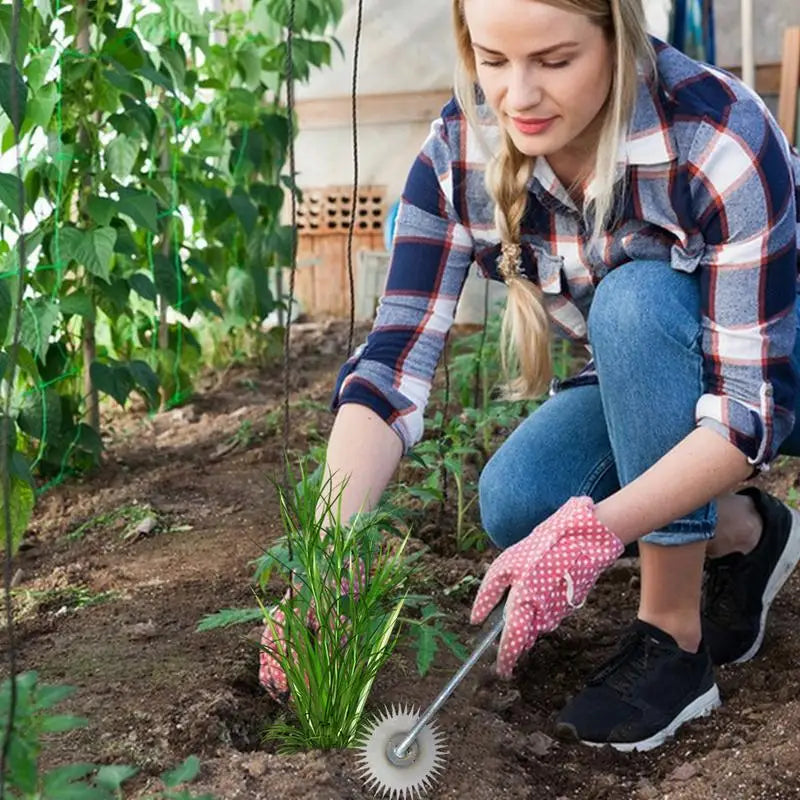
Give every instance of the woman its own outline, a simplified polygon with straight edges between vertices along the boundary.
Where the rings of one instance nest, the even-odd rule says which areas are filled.
[[[480,477],[482,522],[493,542],[505,550],[489,568],[473,605],[472,622],[479,623],[510,589],[497,663],[500,675],[510,675],[519,656],[584,600],[596,577],[636,540],[642,569],[639,611],[617,652],[558,715],[560,735],[625,750],[657,747],[683,723],[720,705],[712,665],[750,659],[761,646],[768,607],[800,557],[800,516],[761,491],[730,492],[781,453],[800,454],[800,430],[794,430],[797,378],[798,158],[757,96],[734,79],[646,36],[640,0],[454,0],[458,98],[443,110],[409,175],[398,219],[390,274],[371,335],[342,371],[334,402],[338,411],[327,452],[330,473],[347,477],[343,514],[377,501],[406,449],[419,439],[432,376],[470,263],[510,286],[504,326],[507,360],[519,370],[507,387],[510,397],[535,396],[550,383],[550,330],[590,346],[593,361],[578,375],[551,390],[551,396],[497,451]],[[273,666],[265,656],[261,680],[270,684]]]

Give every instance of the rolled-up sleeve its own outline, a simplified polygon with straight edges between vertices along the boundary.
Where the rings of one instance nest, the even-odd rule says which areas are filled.
[[[705,120],[697,129],[689,160],[692,204],[705,246],[699,266],[703,309],[702,334],[705,391],[696,405],[696,424],[716,430],[744,453],[754,467],[765,469],[793,427],[797,377],[791,363],[796,327],[795,309],[798,256],[795,186],[788,145],[779,130],[756,101],[741,100],[731,105],[724,120]]]
[[[434,373],[455,315],[456,305],[473,258],[474,246],[470,232],[457,216],[452,197],[465,166],[459,162],[458,132],[465,124],[452,103],[435,123],[409,174],[399,208],[388,275],[372,329],[366,341],[341,368],[331,404],[334,410],[347,402],[368,406],[383,418],[399,436],[406,451],[422,438],[424,424],[423,415],[429,397]]]

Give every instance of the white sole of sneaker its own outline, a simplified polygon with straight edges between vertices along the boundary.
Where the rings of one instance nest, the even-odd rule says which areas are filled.
[[[758,635],[752,646],[740,657],[730,663],[739,664],[744,663],[752,659],[758,652],[762,645],[766,628],[766,620],[770,606],[800,560],[800,513],[794,509],[790,509],[792,517],[792,523],[787,541],[783,552],[765,588],[762,598],[762,610]]]
[[[718,687],[715,683],[710,689],[687,706],[663,729],[644,740],[631,743],[601,743],[585,741],[581,743],[594,747],[602,747],[607,745],[620,752],[647,751],[657,748],[674,736],[678,728],[690,720],[707,716],[721,705]]]

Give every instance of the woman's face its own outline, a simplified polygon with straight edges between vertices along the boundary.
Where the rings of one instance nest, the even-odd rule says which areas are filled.
[[[527,156],[552,156],[564,151],[587,151],[596,145],[597,125],[593,125],[608,96],[612,79],[613,49],[604,31],[585,16],[533,0],[464,0],[464,13],[473,46],[478,79],[488,102],[518,149]]]

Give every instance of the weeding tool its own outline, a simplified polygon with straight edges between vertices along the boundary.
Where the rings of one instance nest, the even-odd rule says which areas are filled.
[[[420,716],[414,707],[388,706],[372,722],[360,743],[360,773],[367,787],[381,797],[388,797],[392,800],[419,797],[432,788],[443,767],[443,758],[447,751],[443,743],[443,735],[432,720],[466,675],[501,632],[505,622],[505,605],[504,603],[489,616],[491,627],[476,648],[433,702]]]

